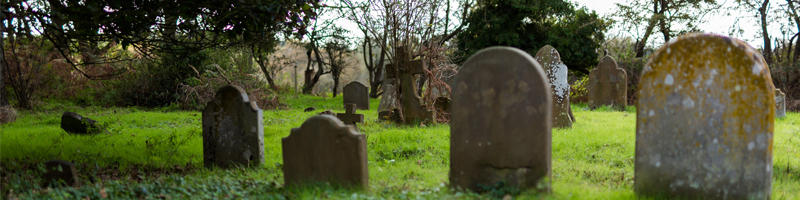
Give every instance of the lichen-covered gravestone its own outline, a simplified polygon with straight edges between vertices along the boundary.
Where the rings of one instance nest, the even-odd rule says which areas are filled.
[[[535,58],[542,66],[546,75],[551,88],[553,103],[553,127],[571,127],[575,120],[570,107],[570,86],[568,82],[568,67],[560,60],[560,55],[556,49],[549,45],[546,45],[538,51]]]
[[[217,166],[225,168],[237,165],[248,166],[256,166],[261,165],[264,161],[264,150],[262,112],[255,102],[250,100],[244,90],[236,86],[228,86],[220,88],[217,92],[214,100],[208,103],[202,115],[203,131],[203,149],[204,163],[206,167]]]
[[[334,116],[328,115],[317,115],[308,119],[298,128],[292,129],[290,135],[282,140],[284,162],[283,167],[285,185],[299,185],[316,182],[327,182],[342,185],[360,187],[366,190],[368,183],[366,136],[358,133],[353,126],[348,126]]]
[[[589,106],[593,109],[605,105],[611,106],[616,109],[623,110],[627,104],[627,76],[625,70],[618,67],[617,62],[612,57],[608,56],[603,57],[596,68],[591,71],[589,77],[589,85],[588,87],[589,93],[588,97],[589,101]]]
[[[766,199],[770,198],[772,167],[772,145],[774,124],[774,90],[769,70],[760,53],[741,40],[710,34],[689,34],[669,43],[659,49],[644,68],[641,76],[637,108],[635,174],[634,187],[637,193],[646,195],[655,194],[664,194],[694,199]]]
[[[775,91],[776,111],[776,117],[778,118],[782,118],[786,116],[786,95],[780,89],[776,89]]]
[[[485,189],[501,185],[520,188],[543,187],[538,189],[549,190],[549,180],[551,169],[551,146],[552,100],[549,86],[541,67],[530,55],[518,49],[509,47],[492,47],[480,51],[470,57],[456,76],[451,111],[451,124],[450,165],[449,180],[452,187],[465,188],[480,192]]]
[[[357,109],[368,110],[369,108],[369,104],[368,87],[362,83],[357,81],[353,81],[346,85],[343,90],[343,105],[350,104],[350,103],[355,104]]]

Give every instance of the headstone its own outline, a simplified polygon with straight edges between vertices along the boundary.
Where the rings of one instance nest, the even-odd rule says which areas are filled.
[[[9,105],[5,105],[7,106],[0,106],[0,124],[4,124],[12,122],[16,120],[17,114],[16,110],[11,106]]]
[[[556,49],[549,45],[546,45],[539,50],[536,55],[536,60],[542,65],[551,89],[553,101],[553,127],[571,127],[574,120],[570,105],[570,86],[568,82],[568,67],[560,60],[560,55]]]
[[[518,49],[509,47],[491,47],[478,52],[467,60],[455,78],[451,111],[450,171],[449,176],[451,186],[469,189],[480,192],[487,186],[494,186],[500,184],[513,187],[526,188],[541,186],[549,190],[549,178],[551,174],[551,143],[552,101],[549,85],[540,65],[527,53]]]
[[[433,112],[426,107],[417,93],[416,84],[417,86],[417,79],[415,75],[423,73],[424,69],[424,64],[421,60],[411,61],[410,56],[401,46],[395,52],[398,59],[400,59],[398,62],[400,66],[400,99],[402,122],[408,124],[423,122],[432,122],[433,118]]]
[[[98,126],[96,121],[73,112],[63,112],[61,119],[61,128],[69,133],[78,134],[90,134],[99,133],[103,130]]]
[[[58,186],[63,184],[69,186],[77,186],[80,184],[76,170],[74,164],[66,161],[58,160],[52,160],[45,163],[45,172],[43,176],[44,184],[46,186]]]
[[[368,182],[366,136],[358,133],[353,126],[348,126],[334,116],[326,115],[316,115],[308,119],[298,128],[292,129],[290,135],[282,140],[284,162],[283,167],[285,185],[301,185],[314,182],[327,182],[340,185],[360,187],[367,190]]]
[[[774,125],[774,89],[768,68],[760,53],[741,40],[713,34],[689,34],[671,42],[660,48],[652,57],[643,70],[638,91],[634,188],[639,195],[662,194],[692,199],[769,199],[771,190],[772,160],[772,145]]]
[[[613,106],[616,109],[624,110],[627,103],[627,78],[625,70],[618,67],[617,62],[610,56],[607,55],[602,58],[597,67],[590,72],[589,81],[589,106],[593,109],[605,105]]]
[[[351,103],[352,104],[345,104],[345,113],[337,113],[336,116],[339,119],[344,123],[350,125],[356,125],[356,123],[360,123],[364,121],[364,116],[361,114],[357,114],[356,111],[356,105]]]
[[[786,95],[780,89],[776,89],[775,91],[776,113],[776,117],[778,118],[782,118],[786,117]]]
[[[364,84],[357,81],[353,81],[346,85],[343,90],[343,104],[345,105],[351,103],[356,104],[358,109],[367,110],[369,109],[369,97],[368,92],[369,94],[368,87]]]
[[[381,120],[399,121],[402,119],[397,118],[393,118],[401,113],[397,112],[396,114],[394,110],[399,108],[400,106],[399,100],[397,96],[398,92],[397,93],[397,88],[395,85],[396,80],[385,79],[382,85],[382,89],[383,91],[378,108],[378,119]],[[387,68],[392,64],[386,66]]]
[[[204,163],[206,167],[216,166],[226,168],[232,167],[237,165],[246,166],[256,166],[261,165],[264,161],[263,123],[262,110],[257,106],[255,101],[251,101],[244,90],[236,86],[229,85],[221,88],[218,90],[214,99],[208,103],[202,114],[203,130],[203,147]]]

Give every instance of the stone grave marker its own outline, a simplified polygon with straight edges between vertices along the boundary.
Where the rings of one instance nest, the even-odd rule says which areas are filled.
[[[773,129],[775,101],[774,90],[768,67],[759,52],[741,40],[713,34],[690,34],[681,37],[660,48],[652,57],[643,70],[638,91],[634,188],[639,195],[662,194],[692,199],[769,199],[771,190]]]
[[[432,122],[433,118],[433,112],[423,105],[421,98],[417,93],[416,84],[417,86],[417,79],[415,75],[424,73],[425,64],[420,60],[411,61],[410,57],[403,47],[401,47],[396,49],[397,58],[402,59],[398,62],[400,66],[399,72],[400,70],[400,94],[401,116],[403,120],[402,122],[407,124],[411,123],[428,122]]]
[[[366,136],[360,133],[352,126],[348,126],[334,116],[328,115],[316,115],[308,119],[298,128],[293,128],[289,136],[282,139],[283,157],[284,161],[283,166],[285,185],[300,185],[315,182],[327,182],[340,185],[360,187],[364,189],[368,189],[368,180]]]
[[[256,166],[261,165],[264,161],[263,123],[262,110],[257,106],[255,102],[250,100],[246,92],[242,89],[236,86],[229,85],[221,88],[218,90],[214,99],[208,103],[202,114],[203,132],[203,146],[204,164],[206,167],[217,166],[225,168],[232,167],[236,165],[249,166]]]
[[[58,186],[63,184],[69,186],[77,186],[80,184],[75,166],[70,162],[59,160],[52,160],[45,163],[45,172],[43,176],[43,186]]]
[[[343,104],[346,105],[350,103],[356,104],[358,109],[367,110],[369,109],[369,94],[368,87],[362,83],[357,81],[353,81],[346,85],[343,90]]]
[[[470,57],[465,63],[455,78],[451,111],[450,169],[449,174],[450,186],[458,188],[465,188],[480,192],[485,188],[500,184],[520,188],[530,188],[541,186],[539,189],[549,190],[551,171],[551,144],[552,102],[549,85],[541,66],[526,52],[510,47],[491,47],[480,51]]]
[[[780,89],[776,89],[775,92],[776,112],[776,116],[777,118],[781,118],[786,117],[786,95]]]
[[[551,89],[553,101],[553,127],[571,127],[573,122],[575,121],[570,105],[570,86],[568,82],[568,67],[560,60],[560,55],[556,49],[549,45],[546,45],[539,50],[535,57],[539,64],[541,64],[547,77]]]
[[[102,132],[102,128],[98,125],[96,121],[87,117],[85,117],[73,112],[63,112],[61,119],[61,123],[60,125],[62,129],[69,133],[76,134],[94,134]]]
[[[336,116],[339,119],[344,123],[350,125],[356,125],[356,123],[362,123],[365,117],[361,114],[357,114],[356,111],[356,105],[351,103],[352,104],[345,104],[345,113],[337,113]]]
[[[618,67],[617,62],[610,56],[607,55],[602,58],[597,67],[590,72],[588,90],[589,88],[589,106],[593,109],[604,105],[608,105],[620,110],[624,110],[627,103],[627,76],[625,70]]]

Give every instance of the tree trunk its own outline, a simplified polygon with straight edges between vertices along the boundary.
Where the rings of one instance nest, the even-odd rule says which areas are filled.
[[[771,41],[767,28],[767,7],[769,4],[769,0],[765,0],[762,4],[760,8],[758,10],[760,15],[762,34],[763,39],[764,43],[763,52],[764,58],[767,64],[770,65],[772,64],[772,54]],[[791,2],[791,0],[788,1]]]
[[[4,33],[5,31],[5,27],[4,23],[0,22],[0,107],[9,105],[8,99],[6,97],[5,81],[5,77],[3,73],[5,69],[7,64],[4,57],[5,57],[4,45],[5,43]]]
[[[304,73],[304,82],[302,92],[304,94],[310,94],[312,89],[313,89],[312,77],[314,72],[313,69],[311,53],[312,50],[307,50],[306,55],[307,53],[307,60],[308,60],[306,69]]]
[[[789,9],[792,14],[792,18],[794,19],[798,34],[799,32],[800,34],[800,16],[798,16],[795,5],[793,4],[793,0],[787,0],[790,9]],[[796,63],[800,57],[800,39],[797,39],[796,43],[795,44],[795,49],[792,56],[792,60]]]
[[[645,30],[644,36],[641,39],[636,42],[636,55],[635,57],[639,58],[644,56],[644,50],[646,46],[646,44],[649,38],[652,33],[657,21],[658,21],[658,5],[655,1],[654,3],[653,10],[653,14],[649,20],[648,19],[648,24]]]

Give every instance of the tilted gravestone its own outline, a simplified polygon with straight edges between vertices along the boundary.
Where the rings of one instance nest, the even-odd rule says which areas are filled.
[[[366,136],[358,133],[353,126],[348,126],[332,115],[317,115],[308,119],[298,128],[292,129],[290,135],[282,140],[284,162],[283,167],[285,185],[299,185],[316,182],[327,182],[349,186],[356,186],[367,190],[368,182]]]
[[[604,105],[608,105],[618,109],[623,110],[627,104],[627,78],[625,70],[619,68],[616,61],[611,57],[607,55],[601,59],[597,67],[590,72],[589,81],[589,106],[593,109]]]
[[[357,81],[353,81],[346,85],[343,90],[343,103],[344,105],[352,103],[356,105],[358,109],[367,110],[369,109],[369,97],[368,92],[369,94],[368,87],[364,84]]]
[[[570,105],[570,86],[568,82],[568,67],[560,60],[560,55],[556,49],[549,45],[546,45],[538,51],[535,57],[538,63],[542,65],[551,89],[553,101],[553,127],[571,127],[573,122],[575,121]]]
[[[776,112],[776,116],[777,118],[781,118],[786,117],[786,95],[780,89],[776,89],[775,92]]]
[[[509,47],[492,47],[480,51],[470,57],[455,77],[451,113],[450,167],[449,178],[451,186],[469,189],[480,192],[487,187],[502,185],[523,188],[542,186],[549,190],[549,179],[551,172],[551,144],[552,102],[549,85],[539,64],[527,53],[518,49]]]
[[[766,199],[770,198],[772,166],[772,145],[774,124],[774,89],[768,68],[760,53],[741,40],[713,34],[690,34],[679,38],[660,48],[652,57],[643,70],[638,91],[634,188],[638,194],[664,194],[694,199]]]
[[[344,123],[350,125],[356,125],[356,123],[360,123],[364,121],[364,116],[361,114],[357,114],[356,111],[356,105],[351,103],[352,104],[346,104],[345,107],[345,113],[337,113],[336,116],[339,119]]]
[[[250,100],[246,92],[242,89],[236,86],[229,85],[221,88],[218,90],[214,99],[208,103],[202,114],[203,132],[203,146],[204,164],[206,167],[217,166],[225,168],[237,165],[248,166],[256,166],[261,165],[264,161],[263,123],[262,110],[257,106],[255,102]]]
[[[85,117],[73,112],[63,112],[61,119],[61,123],[60,125],[62,129],[69,133],[78,134],[94,134],[102,132],[102,128],[98,125],[96,121],[87,117]]]

